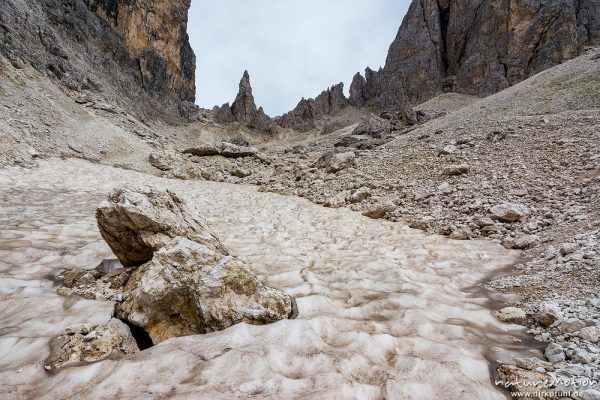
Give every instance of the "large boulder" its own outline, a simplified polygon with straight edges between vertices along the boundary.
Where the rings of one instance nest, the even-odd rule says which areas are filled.
[[[320,157],[314,164],[316,168],[324,168],[327,172],[332,173],[345,169],[354,165],[355,159],[356,154],[352,151],[339,153],[329,152]]]
[[[225,254],[205,245],[179,236],[167,246],[156,252],[153,259],[136,270],[127,284],[125,290],[127,298],[118,308],[119,316],[144,329],[155,344],[171,337],[210,332],[221,330],[240,322],[256,324],[266,324],[292,316],[294,308],[292,298],[279,290],[264,286],[248,269],[241,260]]]
[[[239,158],[248,157],[256,155],[259,151],[257,148],[244,146],[238,146],[238,145],[226,142],[221,142],[221,153],[220,153],[223,157],[230,158]]]
[[[291,317],[296,313],[295,300],[281,291],[263,285],[240,259],[231,256],[198,213],[172,192],[143,187],[132,189],[117,189],[98,208],[96,213],[101,233],[124,266],[102,276],[81,270],[65,271],[62,276],[66,285],[57,291],[63,295],[79,295],[87,298],[116,302],[116,316],[144,331],[155,344],[172,337],[217,331],[238,323],[264,324]],[[77,337],[73,345],[78,347],[81,338]]]
[[[374,114],[370,114],[362,120],[352,133],[352,135],[367,135],[367,136],[379,138],[386,134],[389,134],[391,131],[391,124],[388,120],[378,117]]]
[[[198,214],[197,210],[191,208],[172,191],[159,191],[149,187],[140,187],[135,189],[119,188],[114,190],[107,200],[102,202],[96,210],[96,218],[101,235],[121,262],[124,267],[137,267],[151,260],[154,253],[176,237],[181,236],[202,244],[216,251],[226,254],[227,250],[210,230],[205,220]]]

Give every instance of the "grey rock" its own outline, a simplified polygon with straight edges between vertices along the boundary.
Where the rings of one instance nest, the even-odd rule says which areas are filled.
[[[223,142],[220,148],[220,155],[227,158],[240,158],[254,156],[258,154],[259,150],[255,148],[251,147],[239,146],[231,143]]]
[[[51,346],[54,351],[48,358],[45,365],[46,370],[56,371],[66,367],[80,363],[88,363],[100,361],[110,357],[114,359],[138,352],[140,351],[134,339],[128,326],[120,320],[112,318],[107,324],[93,328],[87,324],[86,331],[71,332],[67,331],[67,334],[54,339]]]
[[[525,323],[527,315],[526,315],[525,311],[519,308],[515,307],[507,307],[502,309],[495,312],[494,315],[501,321],[507,323],[513,323],[522,325]]]
[[[561,331],[564,333],[575,333],[579,331],[583,328],[586,327],[586,324],[578,319],[574,318],[570,318],[561,322],[560,327]]]
[[[349,167],[354,165],[355,157],[355,153],[351,152],[335,153],[329,152],[320,157],[315,163],[315,167],[324,169],[328,172],[333,173]]]
[[[525,206],[520,204],[508,203],[504,203],[489,208],[493,218],[498,220],[502,222],[516,222],[521,220],[525,216],[529,215],[529,209]]]
[[[227,253],[226,249],[210,230],[207,223],[199,214],[196,209],[190,207],[179,197],[174,192],[157,190],[150,187],[117,188],[113,191],[107,200],[100,203],[96,211],[96,217],[101,235],[125,267],[136,267],[151,260],[155,252],[168,243],[175,237],[181,236],[205,245],[217,251]]]
[[[350,202],[353,203],[359,203],[361,202],[370,196],[371,196],[371,192],[369,188],[367,187],[361,187],[353,193],[350,197]]]
[[[598,343],[600,340],[600,327],[594,326],[590,327],[584,327],[579,330],[579,332],[578,336],[583,339],[593,343]]]
[[[362,120],[357,127],[353,130],[352,135],[363,135],[372,137],[379,138],[391,132],[391,125],[389,121],[382,118],[380,118],[373,114],[370,114]]]
[[[507,248],[520,250],[524,250],[529,249],[533,247],[540,242],[540,237],[535,235],[523,235],[525,236],[520,236],[516,238],[510,238],[503,241],[503,245]]]
[[[389,202],[381,202],[373,205],[368,208],[364,211],[362,215],[372,219],[379,219],[383,217],[390,212],[394,211],[396,207],[393,203]]]
[[[566,356],[563,347],[555,343],[550,343],[545,350],[545,356],[548,361],[554,364],[562,362],[566,360]]]
[[[190,154],[194,156],[200,157],[220,155],[222,151],[222,145],[218,144],[219,145],[213,144],[209,144],[205,145],[201,145],[183,150],[183,154]]]
[[[562,256],[565,256],[571,254],[575,252],[579,249],[580,246],[576,243],[562,243],[560,247],[559,251]]]
[[[470,167],[467,165],[464,164],[460,165],[454,165],[446,167],[442,170],[442,175],[451,176],[457,176],[464,175],[468,173],[469,173]]]
[[[534,319],[539,322],[542,326],[549,327],[557,321],[563,318],[563,315],[561,310],[556,304],[547,303],[542,305],[538,311],[534,316]]]

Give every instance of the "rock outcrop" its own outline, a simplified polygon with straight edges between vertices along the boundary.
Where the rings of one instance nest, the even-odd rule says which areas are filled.
[[[315,121],[327,115],[333,115],[337,113],[349,104],[348,100],[343,93],[343,83],[339,83],[324,91],[314,99],[307,100],[303,98],[293,110],[283,115],[278,119],[277,124],[285,128],[291,128],[300,132],[306,132],[316,128]]]
[[[63,273],[64,286],[59,289],[61,295],[79,295],[87,298],[117,302],[116,316],[135,327],[141,328],[154,344],[172,337],[218,331],[240,322],[263,324],[294,316],[296,309],[294,300],[283,292],[263,285],[240,259],[233,257],[212,232],[201,216],[172,192],[143,187],[132,189],[116,189],[105,202],[99,205],[96,215],[101,233],[125,268],[119,268],[100,277],[97,271],[74,270]],[[79,346],[80,338],[76,336],[73,347]],[[65,356],[56,365],[64,365]]]
[[[193,114],[196,109],[193,105],[195,98],[195,56],[190,46],[186,30],[190,0],[140,0],[136,1],[124,0],[100,1],[94,0],[44,1],[5,0],[0,3],[0,51],[16,68],[29,64],[58,83],[77,100],[97,96],[130,110],[156,117],[168,113],[179,116]]]
[[[222,123],[226,123],[237,122],[246,127],[267,132],[273,132],[274,128],[270,117],[266,115],[262,107],[257,107],[253,96],[249,73],[245,71],[239,85],[239,90],[235,100],[232,104],[226,103],[220,107],[215,107],[215,121]]]
[[[475,0],[414,0],[389,51],[384,69],[378,74],[368,69],[366,78],[355,76],[351,89],[351,103],[359,105],[367,103],[381,107],[396,101],[404,95],[414,104],[431,98],[445,91],[451,91],[476,95],[488,95],[506,88],[541,71],[581,54],[585,46],[600,42],[600,0],[565,0],[544,2]]]

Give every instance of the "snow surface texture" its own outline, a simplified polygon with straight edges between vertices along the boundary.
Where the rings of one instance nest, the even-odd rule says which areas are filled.
[[[516,254],[488,241],[454,241],[413,230],[397,223],[370,219],[343,209],[326,209],[299,198],[256,192],[256,188],[215,183],[169,180],[78,160],[49,160],[34,169],[13,168],[0,170],[0,398],[41,398],[147,399],[159,398],[308,398],[499,399],[504,397],[492,384],[486,355],[492,348],[493,358],[500,358],[521,333],[516,326],[498,323],[486,306],[489,300],[482,291],[465,290],[492,272],[514,263]],[[79,323],[101,324],[109,320],[113,304],[56,295],[56,275],[64,268],[93,268],[104,259],[115,258],[100,237],[94,217],[95,207],[115,186],[128,180],[172,189],[199,208],[232,254],[245,258],[260,280],[297,298],[299,317],[263,326],[240,324],[220,332],[172,339],[127,358],[74,367],[49,375],[43,367],[52,337],[62,334],[67,326]]]

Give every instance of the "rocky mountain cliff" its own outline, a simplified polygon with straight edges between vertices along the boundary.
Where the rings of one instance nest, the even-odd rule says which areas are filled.
[[[385,67],[379,72],[367,70],[365,78],[355,77],[351,89],[351,102],[357,104],[369,104],[380,107],[394,101],[402,90],[412,103],[418,103],[448,91],[477,95],[487,95],[500,91],[537,73],[581,54],[585,46],[600,42],[600,0],[594,0],[414,0],[389,51]]]
[[[586,46],[600,43],[600,0],[413,0],[396,38],[390,47],[385,66],[377,71],[367,68],[364,75],[357,73],[353,79],[348,100],[343,94],[342,86],[338,85],[325,91],[314,100],[301,100],[295,109],[280,118],[279,125],[301,131],[314,130],[316,119],[333,114],[348,105],[380,112],[407,108],[408,104],[418,104],[445,92],[453,92],[483,96],[498,92],[544,70],[580,55]],[[334,107],[327,106],[333,100]]]
[[[302,133],[316,128],[315,120],[327,115],[334,115],[349,104],[343,92],[344,86],[342,82],[327,89],[314,99],[302,99],[294,109],[280,117],[276,123],[285,128],[291,128]]]
[[[96,97],[99,92],[102,98],[126,109],[132,109],[147,115],[157,116],[167,109],[189,111],[195,99],[195,56],[190,46],[186,30],[190,0],[67,0],[61,1],[39,0],[3,0],[0,5],[0,51],[16,68],[30,63],[35,69],[57,81],[71,95],[84,102],[91,96]]]

